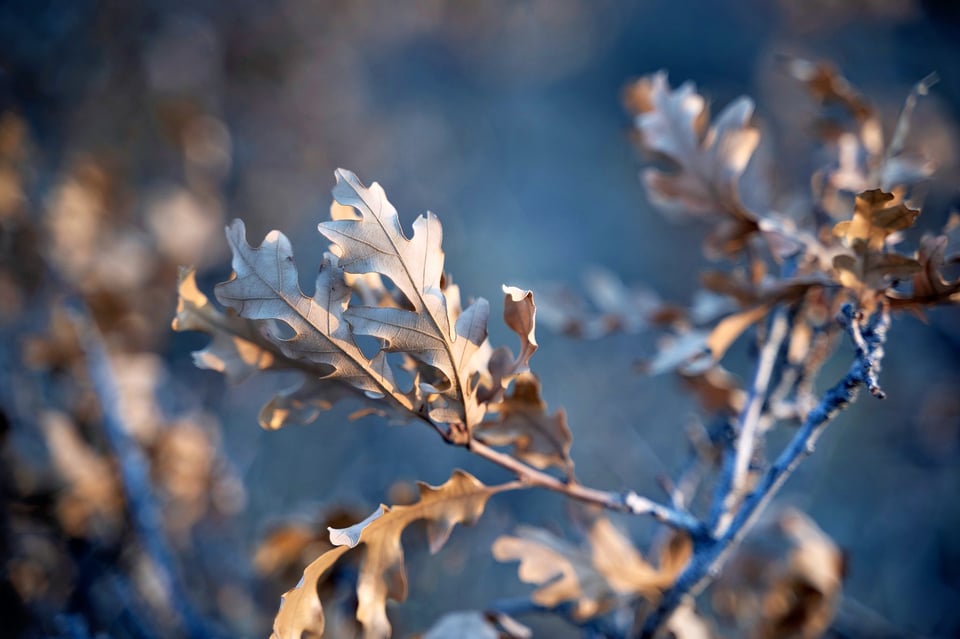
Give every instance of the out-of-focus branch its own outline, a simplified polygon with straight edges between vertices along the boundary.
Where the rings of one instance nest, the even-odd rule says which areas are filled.
[[[159,507],[154,498],[149,478],[148,463],[139,447],[129,435],[119,408],[119,397],[113,373],[101,335],[88,314],[82,307],[73,307],[72,316],[84,352],[91,381],[101,407],[106,438],[119,467],[125,498],[136,534],[151,562],[156,580],[177,617],[185,636],[195,639],[205,639],[215,636],[205,620],[199,615],[186,594],[186,590],[178,575],[174,556],[163,534],[163,524]]]
[[[738,431],[732,464],[725,464],[718,487],[719,490],[709,524],[714,535],[721,536],[732,519],[736,507],[746,491],[750,467],[757,445],[757,439],[763,407],[766,402],[771,378],[776,362],[789,329],[788,310],[782,305],[773,315],[766,341],[761,351],[752,385],[747,399],[738,419]]]
[[[877,381],[890,319],[887,307],[878,308],[864,325],[862,314],[847,305],[843,309],[842,319],[856,347],[856,357],[846,375],[826,392],[818,404],[807,416],[803,424],[787,446],[746,497],[725,532],[719,537],[702,544],[672,587],[663,596],[655,611],[647,617],[640,635],[642,639],[653,639],[679,605],[687,598],[695,596],[715,578],[728,556],[737,546],[778,491],[803,459],[813,453],[817,441],[834,417],[854,400],[861,384],[867,386],[876,397],[883,397]]]

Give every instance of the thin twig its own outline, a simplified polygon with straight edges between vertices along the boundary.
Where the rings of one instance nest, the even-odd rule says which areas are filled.
[[[861,327],[861,318],[845,307],[844,312],[851,335],[856,343],[855,334],[863,338],[863,352],[858,345],[856,358],[845,376],[827,391],[816,407],[807,416],[802,426],[791,441],[745,499],[722,537],[708,541],[701,546],[672,587],[663,596],[656,610],[647,618],[640,636],[644,639],[653,639],[675,610],[685,599],[695,596],[715,578],[728,556],[750,529],[758,517],[802,460],[813,452],[817,441],[834,417],[854,400],[859,386],[867,384],[870,379],[875,382],[889,325],[888,308],[881,308],[876,311],[865,328]]]
[[[185,595],[186,591],[177,573],[174,557],[162,532],[163,528],[161,513],[152,493],[148,472],[148,464],[140,448],[129,435],[119,408],[119,395],[101,335],[86,312],[72,308],[72,317],[85,355],[90,378],[101,405],[105,435],[119,466],[124,493],[134,528],[153,567],[153,576],[159,584],[184,630],[186,636],[197,639],[205,639],[215,635]]]
[[[725,465],[719,484],[718,502],[720,507],[711,516],[709,525],[716,536],[722,535],[732,518],[737,505],[746,491],[750,466],[757,444],[757,436],[763,407],[766,402],[770,381],[776,361],[788,332],[788,309],[782,306],[774,313],[766,342],[762,348],[749,394],[738,420],[738,433],[732,465]]]
[[[653,501],[632,491],[620,492],[604,491],[587,487],[575,482],[567,482],[532,467],[509,455],[500,452],[476,440],[472,440],[467,447],[471,452],[512,472],[522,481],[528,485],[555,491],[577,500],[601,506],[607,509],[635,515],[648,515],[660,522],[677,529],[683,530],[698,539],[704,535],[705,528],[702,522],[691,514]]]
[[[441,436],[446,443],[459,446],[511,472],[527,486],[543,488],[561,493],[573,499],[600,506],[606,509],[636,515],[648,515],[669,526],[687,532],[695,540],[701,539],[706,533],[705,525],[689,512],[655,502],[632,491],[620,492],[604,491],[587,487],[574,481],[565,481],[530,466],[514,457],[496,450],[476,439],[468,439],[462,443],[455,430],[446,431],[424,413],[416,413],[417,417]]]

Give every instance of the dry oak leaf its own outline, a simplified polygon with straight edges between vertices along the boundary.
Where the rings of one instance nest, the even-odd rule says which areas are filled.
[[[369,360],[360,350],[343,315],[351,294],[336,255],[326,252],[316,282],[314,297],[307,297],[299,287],[298,274],[289,240],[279,230],[268,233],[260,247],[255,248],[246,243],[244,222],[236,220],[227,228],[227,238],[233,252],[233,278],[216,286],[215,292],[219,301],[246,319],[284,322],[295,334],[286,340],[275,332],[269,335],[270,339],[287,358],[315,367],[316,376],[336,380],[375,396],[385,396],[408,410],[412,407],[411,399],[399,390],[383,352]]]
[[[498,414],[498,420],[481,422],[474,430],[475,437],[485,443],[495,446],[514,446],[513,455],[540,469],[553,465],[564,470],[568,476],[572,476],[573,464],[569,454],[572,441],[572,435],[567,425],[565,412],[561,409],[551,415],[547,411],[546,402],[542,399],[540,382],[533,373],[526,372],[516,377],[512,393],[500,403],[492,407]]]
[[[406,353],[421,363],[441,372],[445,379],[426,388],[427,393],[441,395],[459,411],[461,420],[469,427],[481,420],[484,412],[476,398],[476,385],[470,379],[478,371],[473,358],[485,341],[489,305],[482,297],[454,318],[441,285],[444,257],[441,247],[442,231],[440,223],[431,212],[414,221],[412,238],[405,238],[396,211],[377,182],[366,188],[353,173],[338,168],[333,193],[338,205],[352,207],[360,214],[355,218],[337,219],[319,224],[319,231],[336,245],[342,268],[352,274],[377,273],[388,278],[404,296],[410,309],[363,306],[352,306],[344,315],[356,334],[372,336],[382,340],[384,351]]]
[[[500,536],[493,545],[493,555],[499,561],[520,561],[518,572],[522,581],[540,586],[531,596],[532,601],[539,605],[551,608],[567,603],[573,605],[573,615],[578,619],[586,619],[606,612],[625,596],[639,595],[650,598],[656,597],[674,581],[675,575],[664,573],[647,563],[629,541],[605,518],[598,516],[590,526],[585,547],[579,547],[543,529],[521,526],[511,535]]]
[[[364,639],[378,639],[391,636],[391,626],[386,614],[386,598],[402,602],[406,598],[407,590],[401,536],[407,525],[419,520],[425,520],[430,551],[434,554],[443,546],[456,524],[471,525],[481,516],[489,496],[518,486],[514,483],[488,487],[466,472],[457,469],[446,483],[435,487],[420,482],[420,500],[412,505],[389,507],[382,505],[367,519],[349,528],[330,530],[330,541],[337,546],[322,555],[307,567],[299,584],[285,594],[279,611],[274,621],[272,639],[301,639],[304,632],[313,637],[322,637],[324,628],[323,609],[317,593],[317,583],[342,555],[362,543],[367,551],[360,566],[357,588],[357,619],[364,628]]]
[[[749,124],[755,107],[749,98],[741,97],[726,107],[708,128],[710,118],[709,109],[704,99],[688,81],[675,90],[670,89],[666,73],[661,71],[638,81],[629,89],[636,112],[635,123],[643,147],[668,161],[676,169],[670,173],[651,168],[643,172],[643,180],[652,202],[666,212],[694,218],[709,219],[719,214],[723,217],[707,244],[725,252],[737,251],[745,237],[757,230],[757,216],[743,204],[740,195],[740,182],[760,140],[759,130]]]
[[[483,403],[492,403],[500,400],[509,383],[519,375],[529,371],[529,360],[539,347],[535,336],[537,307],[532,291],[503,284],[504,300],[503,318],[507,326],[520,337],[520,354],[515,358],[509,347],[501,346],[493,350],[487,340],[476,353],[472,364],[480,375],[477,391],[477,401]]]
[[[216,309],[206,296],[197,288],[195,268],[181,267],[179,274],[177,314],[172,323],[173,331],[200,331],[211,335],[213,340],[209,346],[193,353],[194,364],[199,368],[213,370],[223,373],[231,382],[241,382],[257,372],[274,366],[277,353],[262,336],[253,322],[233,315],[227,315]]]
[[[949,265],[960,263],[960,253],[949,254],[947,249],[960,250],[960,214],[954,214],[948,222],[943,234],[938,236],[926,236],[921,239],[917,254],[917,260],[923,269],[913,275],[912,282],[913,289],[909,297],[890,292],[888,296],[896,307],[911,309],[920,312],[923,306],[950,303],[960,303],[960,278],[948,280],[942,270]]]
[[[837,223],[833,229],[833,234],[842,239],[851,252],[834,256],[833,263],[838,281],[846,287],[857,292],[865,306],[871,307],[873,293],[888,288],[891,279],[907,278],[923,269],[917,260],[897,253],[885,251],[887,240],[890,235],[912,226],[921,211],[909,208],[894,195],[874,188],[857,195],[853,219]]]

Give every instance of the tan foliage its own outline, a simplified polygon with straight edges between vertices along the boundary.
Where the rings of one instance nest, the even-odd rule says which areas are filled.
[[[274,623],[273,638],[278,639],[300,639],[304,632],[312,636],[322,636],[324,629],[323,607],[317,594],[317,582],[344,554],[360,544],[365,546],[366,551],[361,564],[357,587],[357,618],[364,628],[364,637],[368,639],[390,637],[391,626],[386,614],[386,598],[402,601],[406,598],[407,590],[400,537],[406,527],[415,521],[426,520],[428,540],[431,552],[439,552],[456,524],[470,525],[480,517],[490,495],[515,487],[509,484],[489,488],[467,473],[458,470],[441,486],[434,487],[420,483],[420,501],[410,505],[390,507],[382,505],[364,521],[345,529],[330,529],[330,540],[336,547],[326,552],[307,567],[299,585],[286,593]]]
[[[572,439],[572,435],[567,425],[565,412],[561,409],[551,415],[547,411],[546,402],[542,399],[540,382],[532,373],[523,373],[515,380],[512,394],[491,409],[497,412],[497,421],[483,421],[474,431],[475,436],[483,442],[496,446],[513,445],[515,456],[540,469],[553,465],[565,470],[568,476],[572,475],[573,463],[569,455]]]
[[[650,168],[644,171],[643,178],[652,202],[665,211],[696,218],[714,219],[719,223],[707,244],[724,253],[739,250],[745,238],[757,229],[757,214],[745,208],[740,196],[740,182],[760,140],[759,130],[750,124],[754,106],[750,98],[742,97],[730,104],[710,123],[709,107],[689,81],[672,91],[663,71],[637,81],[628,88],[628,104],[633,110],[641,145],[656,156],[664,158],[675,169],[672,173]]]
[[[887,250],[888,238],[893,234],[912,226],[920,212],[909,208],[895,195],[875,189],[858,194],[852,220],[838,222],[833,229],[834,235],[842,239],[852,253],[837,255],[832,262],[837,272],[837,279],[846,287],[856,292],[863,307],[868,310],[873,308],[878,292],[885,290],[894,278],[907,278],[923,269],[917,260]]]
[[[493,545],[493,556],[500,561],[519,561],[518,575],[522,581],[540,586],[530,597],[534,602],[545,607],[555,607],[565,603],[572,603],[574,617],[581,620],[607,612],[625,597],[643,597],[654,600],[673,582],[689,556],[689,548],[683,550],[685,542],[679,541],[664,552],[659,569],[648,563],[625,536],[605,517],[597,517],[590,523],[584,547],[577,546],[543,529],[521,526],[511,535],[500,536]]]

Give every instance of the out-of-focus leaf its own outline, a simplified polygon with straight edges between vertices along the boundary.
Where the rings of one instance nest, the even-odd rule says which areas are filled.
[[[739,184],[760,140],[759,130],[749,124],[755,107],[749,98],[741,97],[726,107],[707,128],[710,118],[706,102],[689,81],[672,91],[663,71],[635,82],[629,89],[635,111],[635,123],[643,147],[668,161],[675,169],[672,173],[650,168],[644,172],[643,179],[652,202],[665,211],[695,218],[710,218],[719,214],[721,218],[708,245],[725,252],[737,250],[746,236],[756,231],[757,214],[748,210],[741,201]]]
[[[502,536],[495,541],[493,548],[494,557],[500,561],[519,561],[519,577],[524,582],[539,585],[530,598],[539,605],[553,607],[566,603],[572,604],[575,618],[584,619],[604,613],[624,597],[641,596],[654,599],[675,580],[676,574],[660,570],[647,563],[636,549],[606,518],[597,517],[588,530],[586,547],[578,547],[543,529],[521,526],[511,535]]]
[[[652,291],[642,287],[627,287],[617,275],[606,269],[594,266],[583,272],[584,296],[567,287],[554,287],[538,294],[541,310],[541,318],[548,326],[559,332],[586,339],[594,339],[617,333],[640,333],[652,323],[661,323],[670,311]]]
[[[404,529],[414,521],[426,520],[430,551],[435,553],[443,546],[456,524],[470,525],[479,518],[490,496],[500,491],[512,488],[511,484],[488,487],[467,473],[457,469],[446,483],[437,487],[420,483],[420,500],[414,504],[390,508],[382,505],[364,521],[344,529],[330,529],[330,539],[337,547],[325,553],[307,567],[299,584],[284,595],[283,602],[274,622],[273,639],[300,639],[304,631],[321,637],[323,633],[322,605],[317,592],[317,582],[343,554],[362,543],[367,551],[361,564],[357,587],[357,619],[363,626],[365,639],[376,639],[390,637],[391,627],[386,614],[386,599],[404,601],[407,591],[402,549],[400,541]]]
[[[417,639],[530,639],[533,635],[529,629],[506,615],[498,614],[482,613],[477,611],[462,611],[449,613],[440,618],[424,635],[418,635]]]
[[[921,239],[917,254],[917,261],[922,269],[913,273],[912,282],[913,289],[910,296],[893,293],[887,293],[896,306],[921,312],[924,306],[949,303],[960,303],[960,277],[950,280],[944,275],[944,269],[953,264],[960,263],[960,253],[951,254],[951,252],[960,250],[960,215],[954,214],[947,223],[942,235],[934,236],[925,236]]]
[[[691,373],[682,370],[678,371],[686,387],[691,390],[698,399],[705,412],[712,415],[720,411],[726,411],[730,414],[738,414],[745,400],[745,393],[734,375],[721,366],[717,365],[704,372]]]
[[[840,600],[845,563],[842,551],[810,518],[798,511],[790,509],[770,517],[750,534],[733,556],[713,589],[713,608],[735,626],[737,636],[749,636],[764,639],[812,639],[822,636],[830,624]]]
[[[891,235],[912,226],[921,211],[909,208],[893,194],[875,189],[858,194],[852,219],[837,223],[833,229],[833,234],[843,240],[850,253],[836,255],[832,260],[837,280],[846,287],[856,292],[864,308],[872,308],[878,293],[888,288],[892,279],[905,279],[923,270],[921,263],[912,258],[888,251],[886,246]]]
[[[209,346],[193,353],[194,361],[199,368],[211,369],[223,373],[231,381],[240,382],[257,372],[272,367],[275,362],[275,356],[266,340],[261,336],[253,322],[233,315],[227,315],[216,309],[206,296],[197,287],[195,270],[191,268],[181,268],[179,277],[177,314],[172,323],[173,331],[202,331],[212,336],[213,340]]]
[[[513,455],[540,469],[553,465],[563,469],[569,476],[572,472],[573,463],[569,455],[572,439],[562,408],[551,415],[547,412],[547,406],[540,393],[540,383],[532,373],[523,373],[516,378],[512,394],[493,408],[498,414],[498,420],[481,423],[474,431],[477,439],[494,446],[513,445]]]

